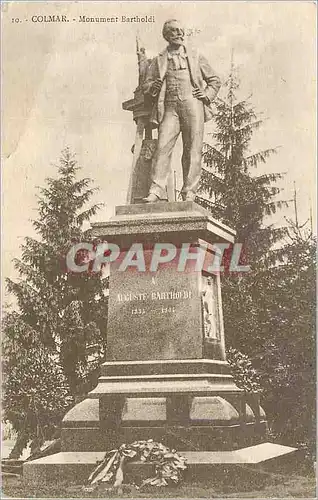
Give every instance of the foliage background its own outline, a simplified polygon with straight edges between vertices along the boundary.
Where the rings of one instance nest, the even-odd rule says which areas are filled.
[[[284,176],[283,172],[264,174],[262,165],[274,154],[280,154],[279,148],[269,148],[259,151],[253,151],[253,135],[263,126],[263,120],[253,107],[250,98],[242,97],[237,69],[233,64],[224,88],[222,98],[218,97],[215,103],[216,112],[215,117],[216,126],[210,142],[205,144],[203,155],[204,166],[199,195],[195,200],[215,216],[237,231],[236,242],[242,243],[243,253],[240,263],[250,265],[250,273],[229,273],[222,276],[222,294],[226,342],[228,346],[228,356],[238,385],[249,391],[262,390],[262,402],[270,422],[272,438],[284,444],[305,448],[308,457],[315,457],[316,400],[315,379],[315,340],[316,242],[310,218],[301,225],[299,221],[296,189],[292,200],[285,200],[278,183]],[[289,203],[294,209],[294,218],[285,220],[285,225],[273,224],[273,215]]]

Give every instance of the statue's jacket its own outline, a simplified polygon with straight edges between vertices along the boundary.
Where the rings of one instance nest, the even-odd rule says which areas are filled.
[[[165,76],[167,71],[168,63],[168,51],[167,48],[153,59],[148,68],[143,88],[144,93],[150,95],[152,84],[156,79],[160,78],[163,82],[160,92],[155,98],[153,104],[150,120],[153,126],[158,126],[163,119],[166,88]],[[216,96],[221,86],[221,80],[212,68],[206,58],[193,49],[189,50],[187,48],[187,53],[190,72],[194,85],[202,90],[212,103]],[[204,104],[204,122],[209,121],[213,115],[212,106]]]

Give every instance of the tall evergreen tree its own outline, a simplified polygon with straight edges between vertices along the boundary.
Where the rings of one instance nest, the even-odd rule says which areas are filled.
[[[259,257],[262,261],[267,257],[271,246],[284,235],[285,231],[264,225],[264,218],[286,205],[286,201],[276,200],[280,190],[274,183],[283,177],[283,173],[267,174],[256,174],[257,168],[266,161],[269,157],[277,152],[277,147],[255,152],[251,152],[251,141],[254,133],[262,125],[262,121],[253,108],[249,100],[238,100],[236,96],[239,89],[239,80],[232,65],[231,73],[225,85],[227,94],[224,100],[220,99],[216,101],[217,113],[215,117],[216,129],[213,135],[214,145],[204,144],[203,160],[204,165],[198,201],[211,210],[214,215],[228,224],[237,231],[236,240],[242,243],[248,253],[250,264],[256,262],[259,268]]]
[[[38,218],[32,222],[39,238],[26,238],[22,250],[22,258],[13,260],[20,277],[18,281],[7,280],[7,289],[16,296],[21,320],[38,332],[40,340],[45,348],[58,355],[60,364],[65,375],[73,395],[83,392],[85,384],[89,383],[89,376],[100,362],[105,346],[107,314],[107,279],[103,280],[97,275],[86,273],[70,273],[66,267],[66,255],[74,242],[87,241],[87,235],[83,229],[83,223],[91,218],[100,209],[98,204],[87,206],[95,190],[88,178],[76,179],[79,166],[67,148],[61,155],[57,178],[47,178],[47,187],[41,188],[38,200]]]
[[[225,85],[226,91],[225,99],[217,99],[216,104],[216,130],[213,136],[214,144],[204,144],[203,159],[204,166],[199,195],[196,201],[209,210],[217,218],[237,231],[236,242],[242,243],[243,263],[250,265],[251,271],[242,275],[222,276],[222,284],[224,308],[226,312],[225,317],[226,338],[231,346],[255,355],[255,343],[262,347],[262,315],[266,316],[266,311],[259,308],[262,301],[262,295],[269,292],[261,283],[261,274],[275,258],[275,245],[285,234],[285,228],[276,228],[272,225],[265,225],[264,221],[267,216],[274,213],[287,202],[276,200],[280,190],[274,183],[282,177],[283,173],[269,174],[257,174],[257,168],[278,151],[276,147],[256,152],[251,152],[251,141],[254,133],[263,123],[248,100],[237,100],[239,82],[232,65],[231,73]]]
[[[239,101],[236,97],[239,85],[232,66],[232,72],[226,84],[227,94],[224,100],[217,100],[216,130],[213,145],[205,144],[203,156],[204,166],[200,194],[196,200],[214,215],[237,231],[236,241],[243,244],[243,259],[251,268],[250,272],[239,275],[229,274],[222,275],[222,291],[226,339],[232,353],[237,349],[249,355],[258,371],[263,389],[263,402],[274,433],[280,441],[290,445],[305,445],[307,449],[314,450],[315,390],[315,339],[315,260],[316,242],[311,233],[306,236],[297,223],[289,222],[287,227],[277,228],[270,224],[265,224],[266,219],[288,203],[277,199],[280,192],[275,183],[283,174],[257,174],[257,168],[276,152],[276,147],[254,153],[250,150],[253,133],[263,124],[247,100]]]

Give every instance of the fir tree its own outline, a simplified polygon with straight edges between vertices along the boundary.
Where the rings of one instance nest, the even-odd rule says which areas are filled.
[[[216,101],[217,112],[215,118],[216,130],[213,135],[214,145],[204,144],[203,161],[204,165],[200,188],[200,195],[196,200],[202,205],[211,210],[213,215],[236,230],[237,234],[236,241],[242,243],[248,255],[249,263],[252,267],[257,262],[257,267],[269,256],[269,252],[275,242],[279,241],[286,232],[282,229],[264,225],[264,218],[275,213],[277,209],[287,205],[286,201],[276,200],[280,190],[275,184],[284,175],[280,173],[255,175],[256,169],[272,155],[277,153],[278,147],[270,148],[256,152],[251,152],[251,141],[254,133],[262,125],[262,121],[253,108],[249,100],[238,100],[236,94],[239,89],[239,81],[232,64],[231,73],[225,85],[227,94],[224,100],[220,99]]]
[[[280,241],[286,232],[285,228],[278,228],[264,224],[265,218],[287,203],[276,199],[280,189],[274,183],[282,177],[283,173],[257,175],[257,168],[278,151],[276,147],[256,152],[251,152],[251,141],[254,133],[263,123],[248,100],[238,100],[236,96],[239,89],[239,82],[233,67],[225,86],[226,92],[225,99],[216,100],[216,130],[213,136],[215,144],[204,144],[203,159],[204,166],[199,195],[195,200],[209,210],[217,218],[236,230],[236,241],[242,244],[243,254],[241,262],[250,266],[252,271],[243,275],[222,276],[222,283],[225,327],[227,341],[233,347],[255,356],[256,344],[262,348],[262,313],[265,317],[267,312],[259,308],[259,300],[262,304],[262,294],[269,291],[260,284],[262,274],[276,257],[275,244]]]
[[[240,275],[230,274],[222,276],[222,291],[226,340],[231,354],[237,349],[250,357],[258,373],[263,391],[263,402],[274,434],[280,442],[294,446],[306,446],[307,450],[314,451],[315,389],[314,365],[315,355],[315,260],[316,242],[311,233],[306,235],[298,223],[289,221],[288,227],[277,228],[270,224],[265,224],[266,219],[288,203],[277,199],[280,192],[275,183],[283,174],[257,174],[257,168],[278,151],[276,147],[254,153],[250,150],[253,133],[263,124],[248,100],[238,101],[236,97],[239,85],[233,69],[226,85],[227,93],[226,99],[217,101],[216,130],[213,145],[205,144],[203,155],[204,166],[200,195],[195,199],[216,217],[237,231],[236,241],[243,244],[243,261],[251,266],[251,271]]]
[[[15,259],[14,264],[21,278],[17,281],[7,280],[8,290],[16,296],[21,320],[38,332],[40,341],[53,355],[57,353],[63,371],[73,395],[83,392],[89,376],[99,364],[105,348],[105,334],[107,318],[107,280],[101,280],[101,276],[87,273],[69,273],[66,267],[66,255],[74,242],[87,241],[87,236],[83,229],[83,223],[95,215],[99,208],[98,204],[87,206],[95,190],[88,178],[76,179],[78,165],[67,148],[61,155],[57,178],[47,178],[47,187],[41,188],[38,200],[38,218],[32,222],[39,238],[26,238],[23,246],[21,259]]]

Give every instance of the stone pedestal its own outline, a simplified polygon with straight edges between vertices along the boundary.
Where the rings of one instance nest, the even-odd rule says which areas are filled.
[[[220,274],[210,269],[217,250],[212,244],[224,242],[234,243],[234,231],[212,218],[208,212],[193,202],[164,203],[132,205],[117,207],[115,216],[108,222],[94,224],[92,231],[97,240],[104,241],[118,246],[120,250],[116,260],[110,265],[110,287],[107,335],[107,359],[101,368],[101,373],[97,387],[64,417],[62,432],[62,454],[75,453],[104,452],[126,442],[151,438],[179,451],[202,453],[210,452],[235,453],[239,450],[259,445],[266,440],[266,419],[257,395],[247,395],[235,384],[226,360],[221,295]],[[167,262],[154,263],[154,254]],[[32,467],[42,466],[37,460]],[[32,474],[29,463],[28,473]]]
[[[68,451],[107,449],[123,442],[152,438],[180,450],[231,450],[263,441],[266,433],[266,421],[256,396],[248,404],[246,396],[234,383],[225,354],[220,277],[219,273],[210,271],[216,250],[213,244],[223,242],[234,243],[234,231],[212,218],[208,212],[192,202],[130,205],[117,208],[115,217],[107,223],[94,223],[92,233],[98,240],[118,245],[120,253],[110,267],[110,289],[107,334],[107,360],[102,366],[98,385],[89,395],[89,399],[74,408],[64,419],[63,450]],[[171,250],[170,259],[155,266],[154,259],[163,259]],[[87,415],[86,411],[94,413],[94,425]]]

